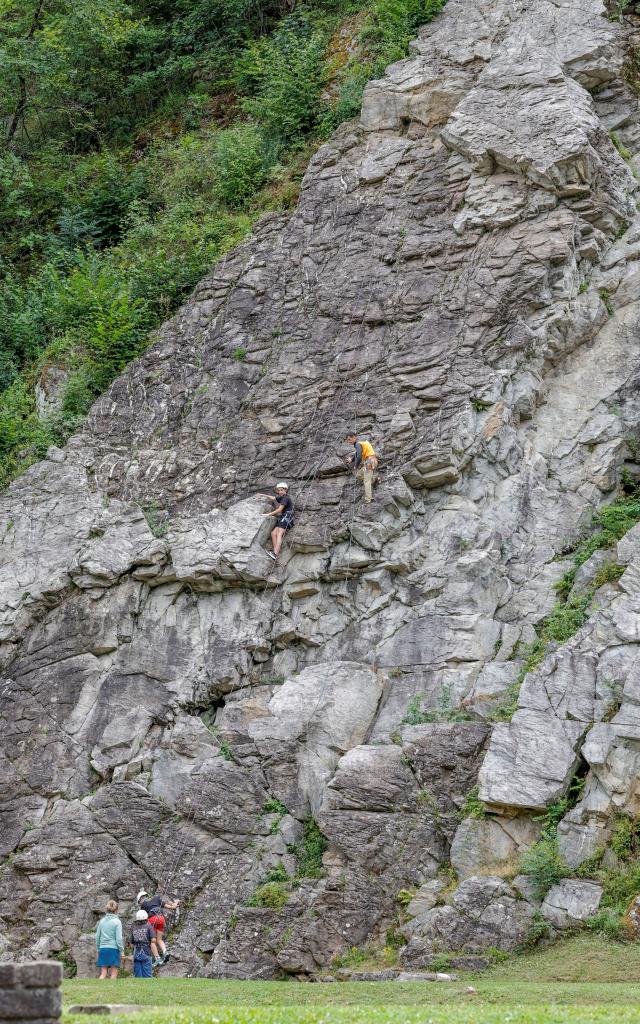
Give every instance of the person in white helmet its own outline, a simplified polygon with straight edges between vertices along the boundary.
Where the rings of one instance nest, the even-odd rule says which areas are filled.
[[[134,922],[131,928],[130,939],[134,952],[134,978],[153,978],[153,965],[158,959],[158,952],[156,942],[156,933],[149,923],[147,911],[140,909],[136,913]],[[152,954],[154,959],[152,962]]]
[[[165,918],[162,912],[164,909],[175,910],[179,907],[179,900],[167,900],[159,895],[150,897],[144,889],[137,894],[137,903],[142,910],[147,913],[150,925],[155,931],[157,950],[153,964],[154,967],[161,966],[169,959],[169,954],[164,940]]]
[[[275,487],[276,495],[258,495],[266,498],[276,504],[274,510],[263,515],[267,517],[276,517],[276,523],[271,533],[272,551],[267,551],[268,556],[276,561],[280,551],[285,534],[294,524],[294,509],[292,500],[288,493],[288,484],[280,481]]]

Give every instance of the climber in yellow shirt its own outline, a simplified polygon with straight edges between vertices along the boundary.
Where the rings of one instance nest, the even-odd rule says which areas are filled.
[[[354,445],[354,454],[347,457],[347,463],[353,467],[356,477],[363,482],[365,499],[365,503],[370,503],[372,499],[372,489],[377,477],[378,458],[372,445],[367,440],[359,440],[356,433],[348,433],[345,438],[345,442]]]

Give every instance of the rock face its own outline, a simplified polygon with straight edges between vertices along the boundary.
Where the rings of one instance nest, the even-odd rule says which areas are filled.
[[[411,54],[365,90],[361,121],[343,126],[312,158],[294,215],[265,217],[248,243],[227,256],[147,350],[95,405],[83,430],[19,479],[0,500],[0,663],[1,670],[0,955],[45,956],[58,951],[86,965],[89,937],[106,898],[117,895],[126,915],[139,888],[176,892],[188,906],[173,940],[172,972],[217,977],[269,977],[316,972],[351,945],[383,946],[388,929],[403,926],[406,967],[428,966],[436,953],[516,947],[529,936],[537,902],[510,884],[520,854],[539,834],[533,818],[566,793],[576,768],[588,774],[580,801],[559,826],[560,851],[575,868],[605,842],[614,810],[638,813],[640,794],[640,541],[634,530],[620,544],[621,579],[600,589],[585,625],[524,678],[513,719],[491,725],[492,712],[518,681],[523,652],[557,598],[553,586],[568,567],[562,556],[616,491],[624,468],[638,476],[640,308],[638,185],[631,169],[640,153],[639,103],[624,81],[634,17],[610,21],[601,0],[449,0],[443,14],[412,43]],[[267,502],[254,495],[287,478],[298,516],[277,568],[265,554]],[[355,428],[371,439],[382,458],[374,505],[368,507],[341,460],[345,430]],[[597,908],[600,894],[563,885],[548,895],[544,913],[557,929]],[[598,579],[598,559],[576,579],[576,593]],[[411,920],[398,920],[400,891],[410,893]],[[489,817],[467,816],[470,796],[484,803]],[[462,882],[452,889],[446,872],[452,862]]]
[[[462,882],[448,903],[433,909],[416,925],[410,926],[410,940],[402,952],[402,961],[410,967],[424,966],[434,952],[463,949],[472,953],[490,948],[509,951],[517,948],[526,941],[532,924],[535,911],[528,901],[519,898],[517,893],[503,880],[495,877],[471,877]]]

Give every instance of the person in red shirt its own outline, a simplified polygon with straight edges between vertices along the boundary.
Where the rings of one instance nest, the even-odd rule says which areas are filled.
[[[142,910],[147,912],[149,916],[148,922],[155,932],[156,943],[158,952],[153,962],[154,967],[162,966],[169,959],[169,955],[164,939],[164,933],[166,921],[162,912],[164,908],[173,910],[179,908],[179,901],[165,899],[159,895],[149,897],[146,891],[142,890],[138,893],[137,902]]]

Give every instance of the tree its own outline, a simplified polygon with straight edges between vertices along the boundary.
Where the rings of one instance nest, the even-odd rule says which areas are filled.
[[[121,0],[0,0],[0,118],[4,124],[7,143],[16,148],[23,148],[44,135],[69,134],[78,141],[98,133],[115,105],[122,102],[130,60],[129,55],[143,26],[140,20],[133,18],[129,5]]]

